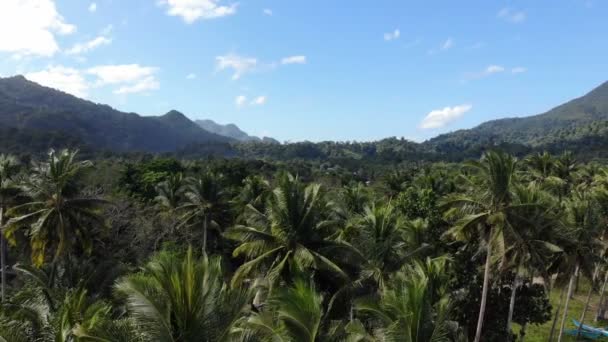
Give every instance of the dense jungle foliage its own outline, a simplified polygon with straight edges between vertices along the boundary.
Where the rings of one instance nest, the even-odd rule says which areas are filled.
[[[553,321],[549,339],[561,339],[566,331],[570,300],[581,278],[590,285],[588,291],[601,295],[599,308],[592,310],[587,299],[581,320],[602,319],[606,306],[603,294],[608,272],[606,233],[608,218],[608,168],[598,163],[580,163],[573,154],[538,153],[519,159],[499,150],[486,152],[480,159],[459,163],[412,163],[394,167],[349,169],[325,163],[222,159],[193,160],[145,156],[138,159],[113,157],[86,160],[74,150],[53,151],[41,158],[0,156],[0,222],[2,228],[0,341],[488,341],[521,341],[529,328]],[[550,294],[561,298],[557,306],[551,304]]]

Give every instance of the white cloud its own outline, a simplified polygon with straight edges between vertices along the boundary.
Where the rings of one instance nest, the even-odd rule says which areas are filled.
[[[504,66],[498,65],[490,65],[481,71],[477,72],[469,73],[465,75],[465,78],[470,80],[474,79],[478,79],[482,78],[487,77],[494,74],[502,73],[506,70]]]
[[[399,29],[395,29],[393,32],[385,33],[384,35],[384,39],[385,41],[389,41],[397,39],[400,37],[400,31]]]
[[[285,65],[292,64],[306,64],[307,60],[306,56],[302,55],[298,55],[296,56],[292,56],[286,57],[281,59],[281,64]]]
[[[113,92],[116,94],[126,94],[142,92],[159,89],[160,84],[155,75],[159,68],[142,66],[138,64],[125,64],[123,65],[105,65],[89,68],[86,72],[97,77],[96,86],[111,85],[119,85],[120,87]]]
[[[167,6],[167,14],[171,16],[180,16],[186,23],[190,24],[200,19],[204,20],[222,17],[235,14],[237,9],[237,3],[233,3],[228,5],[220,5],[221,0],[161,0],[157,2],[162,6]]]
[[[247,98],[247,97],[243,95],[240,95],[235,98],[235,103],[238,108],[242,107],[246,104]]]
[[[511,69],[511,73],[516,74],[523,73],[527,71],[527,68],[523,67],[515,67]]]
[[[66,23],[64,19],[57,11],[55,4],[52,0],[0,0],[0,33],[0,52],[9,52],[22,55],[52,56],[60,49],[55,38],[55,34],[65,35],[70,34],[76,31],[76,26]]]
[[[99,36],[87,42],[75,44],[73,47],[66,51],[67,54],[72,55],[76,55],[88,52],[100,46],[107,45],[111,44],[112,40],[103,36]]]
[[[526,14],[524,11],[516,10],[506,7],[505,7],[498,12],[497,17],[512,23],[519,23],[523,22],[526,18]]]
[[[420,124],[420,128],[425,129],[430,129],[439,128],[444,126],[458,119],[467,112],[472,109],[472,105],[466,104],[434,110],[427,114]]]
[[[97,8],[97,4],[94,2],[92,2],[89,6],[88,8],[89,12],[93,13],[96,12]]]
[[[267,8],[263,10],[263,13],[268,16],[272,16],[273,15],[273,11],[271,9]]]
[[[444,51],[450,49],[452,46],[453,48],[454,43],[452,39],[453,38],[449,38],[441,44],[440,49]]]
[[[101,85],[134,82],[140,81],[142,79],[153,75],[158,69],[154,67],[145,67],[138,64],[126,64],[122,65],[105,65],[88,68],[87,73],[97,76],[98,80]]]
[[[237,80],[243,75],[254,70],[258,63],[257,59],[253,58],[240,56],[235,54],[229,54],[222,56],[217,56],[216,59],[217,67],[219,70],[232,69],[234,72],[232,78],[233,80]]]
[[[259,96],[257,97],[251,101],[251,105],[264,105],[266,103],[267,99],[267,97],[265,96]]]
[[[154,76],[150,76],[139,80],[132,84],[123,86],[113,91],[116,94],[127,94],[144,92],[152,90],[156,90],[160,88],[160,83],[156,80]]]
[[[186,79],[190,80],[198,78],[196,77],[198,76],[194,73],[191,73],[187,75],[186,78]]]
[[[490,75],[496,73],[500,73],[504,71],[506,69],[502,66],[498,65],[491,65],[487,67],[484,72],[486,75]]]
[[[45,86],[54,88],[79,97],[87,97],[89,86],[86,80],[80,71],[72,68],[61,66],[51,66],[44,70],[36,72],[26,73],[25,77],[30,80]]]

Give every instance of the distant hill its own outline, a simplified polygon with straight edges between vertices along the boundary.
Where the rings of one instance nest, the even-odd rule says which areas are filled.
[[[243,131],[237,126],[231,123],[225,125],[219,124],[209,119],[202,120],[195,120],[195,123],[207,131],[223,136],[235,139],[242,142],[255,142],[276,143],[280,143],[274,139],[269,137],[265,137],[261,138],[254,136],[252,136]]]
[[[206,131],[177,111],[172,111],[160,117],[141,116],[135,113],[125,113],[106,105],[97,104],[30,81],[21,76],[6,78],[0,78],[0,127],[3,134],[0,140],[2,146],[19,143],[33,149],[46,148],[51,146],[64,145],[87,146],[93,149],[117,151],[169,152],[192,144],[213,143],[228,143],[235,140]],[[5,139],[18,139],[8,141]]]
[[[587,143],[591,140],[599,139],[603,141],[608,133],[608,81],[584,95],[554,108],[545,113],[533,116],[517,118],[507,118],[487,122],[471,129],[461,130],[439,136],[426,141],[424,145],[438,152],[445,153],[459,152],[465,150],[475,151],[483,147],[505,144],[510,145],[520,145],[536,149],[542,149],[557,150],[570,148],[575,149],[583,142]]]

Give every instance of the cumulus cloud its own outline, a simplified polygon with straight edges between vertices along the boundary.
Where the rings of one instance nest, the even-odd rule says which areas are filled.
[[[509,22],[514,23],[519,23],[523,22],[526,18],[526,14],[524,11],[511,9],[512,8],[505,7],[498,12],[497,17]]]
[[[519,66],[520,67],[515,67],[511,69],[511,73],[516,74],[523,73],[527,71],[527,68]]]
[[[55,34],[64,35],[70,34],[76,31],[76,26],[67,23],[57,10],[55,4],[52,0],[0,0],[0,33],[0,52],[8,52],[20,55],[51,56],[60,50],[57,42],[55,38]]]
[[[196,77],[198,76],[194,73],[191,73],[187,75],[186,78],[186,79],[191,80],[198,78]]]
[[[198,20],[205,20],[223,17],[235,14],[237,9],[237,3],[233,3],[225,5],[220,4],[222,0],[161,0],[157,2],[162,6],[167,8],[167,14],[171,16],[180,16],[186,23],[191,24]]]
[[[138,64],[124,64],[122,65],[105,65],[89,68],[86,72],[97,77],[96,86],[111,85],[119,85],[118,89],[113,91],[117,94],[126,94],[144,92],[159,89],[160,84],[155,75],[159,68],[142,66]]]
[[[245,74],[255,69],[258,63],[257,58],[245,57],[234,54],[229,54],[222,56],[217,56],[216,61],[217,69],[220,70],[230,69],[233,70],[233,74],[232,79],[236,80]]]
[[[121,87],[113,91],[116,94],[126,94],[146,92],[152,90],[156,90],[160,88],[160,83],[152,76],[144,78],[133,83],[133,84],[121,86]]]
[[[267,99],[267,97],[265,96],[259,96],[257,97],[251,101],[251,105],[264,105],[266,103]]]
[[[88,52],[98,47],[111,44],[112,40],[103,36],[99,36],[87,42],[75,44],[74,46],[66,51],[67,54],[72,55],[76,55]]]
[[[247,98],[247,97],[243,95],[240,95],[235,98],[235,103],[238,108],[242,107],[246,104]]]
[[[62,66],[51,66],[44,70],[24,74],[26,78],[32,81],[48,87],[54,88],[76,96],[86,98],[88,95],[89,86],[85,78],[79,70]]]
[[[273,15],[273,11],[271,9],[267,8],[263,10],[263,14],[268,15],[266,16],[271,16]]]
[[[395,29],[393,32],[385,33],[384,35],[384,39],[385,41],[389,41],[397,39],[400,37],[400,31],[399,29]]]
[[[97,4],[94,2],[90,4],[88,8],[89,12],[93,13],[96,12],[97,8]]]
[[[302,55],[298,55],[296,56],[292,56],[286,57],[281,59],[281,64],[285,65],[292,64],[306,64],[307,60],[306,56]]]
[[[458,119],[464,115],[464,114],[472,109],[472,105],[466,104],[449,107],[445,107],[441,109],[434,110],[427,114],[420,124],[420,128],[425,129],[431,129],[443,127],[448,124]]]

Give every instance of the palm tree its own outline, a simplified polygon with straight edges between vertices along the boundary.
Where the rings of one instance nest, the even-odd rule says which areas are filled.
[[[514,190],[513,203],[524,205],[511,215],[508,224],[503,228],[506,241],[505,260],[510,261],[502,268],[512,268],[515,275],[513,284],[511,288],[511,294],[507,324],[507,331],[510,332],[515,305],[516,293],[524,277],[531,277],[537,274],[541,275],[547,283],[549,277],[547,267],[555,253],[559,253],[563,250],[554,243],[559,239],[558,234],[555,230],[556,220],[552,211],[553,205],[549,196],[540,190],[538,185],[532,183],[527,186],[516,186]]]
[[[550,177],[552,176],[555,166],[556,162],[552,155],[546,151],[542,153],[537,153],[530,156],[525,159],[525,162],[528,167],[529,173],[533,181],[542,184]]]
[[[253,313],[249,316],[242,318],[233,331],[234,336],[239,336],[240,340],[263,341],[279,341],[312,342],[322,340],[323,308],[323,296],[317,292],[313,282],[297,278],[291,286],[277,290],[268,300],[262,311]]]
[[[15,231],[22,227],[26,227],[29,235],[32,252],[32,261],[37,267],[42,265],[49,250],[53,252],[52,270],[49,282],[53,285],[57,264],[62,256],[69,256],[77,247],[87,253],[91,251],[93,237],[97,229],[105,228],[105,222],[98,211],[107,201],[80,195],[79,186],[76,181],[83,171],[93,165],[90,161],[76,161],[77,151],[71,151],[65,150],[58,152],[50,150],[47,161],[35,165],[32,171],[33,175],[24,185],[25,193],[31,198],[30,202],[14,207],[8,212],[14,217],[7,222],[5,230],[6,237],[12,237]]]
[[[15,157],[7,155],[0,154],[0,230],[3,230],[5,222],[5,213],[10,205],[14,205],[16,198],[20,191],[15,176],[18,170],[18,163]],[[0,258],[1,280],[0,296],[3,303],[5,300],[6,276],[6,268],[7,246],[6,240],[3,232],[0,232]]]
[[[466,241],[479,238],[485,244],[486,254],[481,302],[475,337],[475,342],[480,342],[489,286],[491,264],[494,256],[493,251],[495,245],[498,249],[499,255],[503,255],[504,249],[504,230],[509,224],[509,219],[513,212],[522,207],[527,207],[529,204],[513,204],[513,191],[517,162],[515,158],[503,152],[491,151],[485,154],[479,162],[469,162],[465,165],[474,170],[473,176],[464,180],[473,187],[468,194],[453,196],[444,205],[453,208],[447,211],[445,216],[457,215],[461,217],[447,233],[456,239]]]
[[[583,192],[575,192],[572,197],[565,202],[565,224],[570,243],[564,243],[562,247],[564,250],[564,257],[562,264],[565,269],[564,273],[570,276],[567,294],[558,337],[558,342],[561,342],[568,312],[569,302],[572,295],[574,280],[581,272],[586,275],[593,281],[595,277],[594,267],[596,259],[596,253],[602,246],[601,242],[597,237],[598,222],[597,207],[588,194]]]
[[[439,341],[450,341],[450,330],[447,323],[450,305],[449,297],[445,293],[445,279],[438,280],[445,272],[445,258],[428,259],[424,262],[417,262],[394,274],[387,286],[383,288],[378,296],[360,298],[356,302],[357,311],[363,314],[368,314],[377,319],[380,325],[373,334],[383,341],[410,341],[414,342]]]
[[[207,239],[209,227],[219,231],[220,223],[220,219],[224,219],[228,212],[228,204],[225,198],[225,194],[222,188],[222,176],[211,173],[205,173],[196,178],[192,178],[187,180],[186,188],[184,192],[185,202],[175,210],[182,213],[179,219],[180,223],[178,228],[183,226],[200,227],[202,231],[202,247],[204,253],[207,249]]]
[[[182,173],[177,173],[169,176],[165,181],[158,184],[156,188],[158,195],[156,198],[156,200],[162,207],[171,211],[175,210],[179,205],[183,198],[184,186],[184,178]]]
[[[191,246],[184,256],[164,251],[155,256],[143,269],[141,273],[129,275],[116,283],[116,290],[126,297],[128,311],[131,315],[140,331],[150,340],[162,342],[191,341],[227,341],[236,322],[249,310],[250,291],[229,288],[224,281],[220,258],[203,256],[199,258],[195,258]]]
[[[241,265],[234,274],[232,284],[239,284],[246,278],[260,272],[270,281],[271,285],[288,271],[295,272],[301,270],[316,270],[327,273],[332,277],[346,281],[349,275],[328,256],[333,252],[334,256],[341,251],[355,252],[351,245],[341,241],[336,241],[329,238],[334,232],[335,224],[331,216],[332,210],[324,198],[320,185],[314,184],[304,186],[299,179],[288,174],[283,174],[280,178],[278,186],[269,198],[264,214],[250,205],[247,208],[248,212],[247,225],[238,225],[228,229],[225,236],[240,243],[233,253],[233,257],[244,257],[249,260]]]
[[[237,212],[241,213],[245,212],[246,205],[251,205],[259,211],[263,211],[268,198],[271,193],[270,183],[260,176],[249,176],[243,180],[243,186],[240,192],[234,201],[236,205]]]

